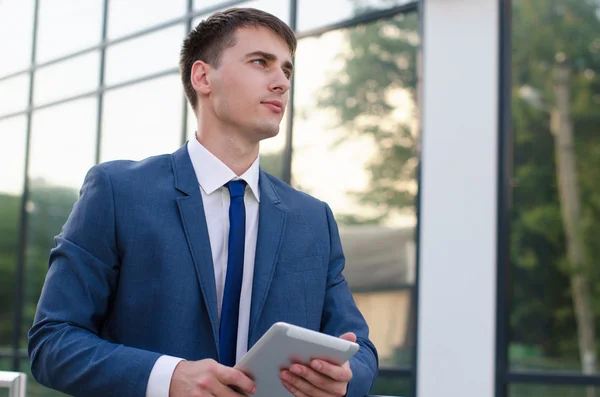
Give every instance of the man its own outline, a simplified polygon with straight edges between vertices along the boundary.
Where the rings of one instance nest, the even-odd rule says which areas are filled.
[[[316,359],[307,366],[295,364],[280,373],[282,383],[295,397],[366,396],[377,374],[377,352],[368,338],[368,327],[356,307],[343,274],[344,258],[336,225],[328,205],[295,190],[258,168],[259,141],[277,135],[288,99],[296,40],[289,27],[272,15],[253,9],[233,9],[216,14],[199,24],[184,42],[180,62],[184,90],[198,118],[197,136],[174,154],[152,157],[139,162],[117,161],[97,165],[89,171],[77,202],[50,255],[50,266],[29,337],[29,352],[33,376],[44,385],[71,394],[83,396],[238,396],[242,393],[260,395],[253,381],[232,366],[276,321],[284,321],[360,343],[360,350],[348,363],[338,366]]]

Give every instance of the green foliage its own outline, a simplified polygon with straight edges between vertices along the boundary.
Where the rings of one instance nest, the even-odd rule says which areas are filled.
[[[511,397],[531,397],[535,396],[552,397],[585,397],[588,395],[586,392],[588,388],[583,386],[567,386],[547,384],[548,385],[524,384],[517,384],[510,384],[508,395]],[[597,395],[600,389],[594,388],[596,390],[595,395]]]
[[[21,197],[3,194],[0,194],[0,304],[0,347],[11,345],[14,319],[14,306],[16,270],[17,266],[19,218],[20,211]]]
[[[266,172],[282,180],[283,172],[283,152],[279,153],[260,154],[260,164],[262,169]]]
[[[25,306],[22,329],[28,330],[31,326],[47,270],[50,250],[55,246],[54,237],[59,234],[71,211],[72,207],[78,196],[77,190],[49,184],[43,180],[31,180],[28,226],[27,247],[25,261],[26,271]],[[26,344],[26,335],[22,334],[22,345]]]
[[[370,390],[370,395],[393,396],[409,396],[411,392],[411,380],[408,378],[400,378],[396,376],[384,376],[380,375],[377,379],[375,384],[371,391]]]
[[[21,339],[21,349],[26,347],[26,334],[31,326],[36,307],[47,270],[49,253],[54,246],[53,239],[60,231],[70,212],[77,197],[77,190],[51,185],[42,180],[32,180],[29,201],[27,205],[28,215],[28,230],[25,263],[25,303]],[[7,347],[11,346],[14,321],[15,288],[18,246],[20,227],[19,220],[22,197],[3,194],[0,195],[0,347]],[[22,360],[22,371],[28,373],[28,395],[42,397],[61,396],[62,394],[40,386],[32,377],[26,360]],[[11,370],[11,359],[0,360],[0,370]]]
[[[70,212],[77,197],[77,190],[49,185],[42,180],[31,181],[30,199],[27,205],[28,211],[28,230],[25,263],[26,276],[25,281],[25,307],[22,328],[22,346],[25,346],[26,336],[25,332],[30,328],[47,269],[49,253],[54,246],[53,239],[60,231]],[[18,241],[20,230],[19,218],[21,205],[21,197],[2,194],[0,198],[0,262],[0,346],[7,346],[11,345],[14,320],[15,289],[18,246]]]
[[[342,127],[347,133],[342,140],[352,139],[361,136],[369,136],[378,146],[378,154],[365,166],[371,180],[371,187],[362,192],[350,192],[359,203],[378,209],[379,214],[387,214],[391,211],[402,212],[414,212],[415,192],[410,183],[416,180],[418,149],[418,138],[414,126],[395,120],[393,113],[398,110],[394,100],[400,92],[407,94],[411,103],[415,102],[417,79],[418,20],[416,14],[408,14],[370,24],[358,26],[345,32],[348,50],[341,52],[338,56],[345,66],[341,73],[334,75],[322,91],[318,101],[318,106],[331,109],[337,114],[335,127]],[[354,223],[378,223],[384,216],[365,219],[350,215],[343,215],[339,218]]]
[[[514,138],[513,206],[511,216],[511,311],[510,318],[512,343],[540,347],[545,360],[540,362],[513,351],[513,365],[519,367],[545,367],[557,369],[579,369],[577,334],[570,283],[571,268],[567,261],[565,238],[556,173],[554,138],[551,133],[549,111],[555,103],[552,70],[555,61],[565,61],[570,65],[573,75],[571,91],[572,116],[574,129],[577,176],[581,192],[581,212],[588,262],[584,270],[592,281],[595,312],[600,315],[600,279],[598,269],[600,258],[600,244],[597,237],[600,233],[600,189],[598,171],[600,164],[600,135],[597,130],[600,123],[600,79],[600,22],[598,18],[599,2],[586,0],[552,0],[524,1],[514,2],[513,35],[513,98],[512,103]]]
[[[555,369],[580,369],[577,336],[570,280],[572,270],[567,261],[564,229],[557,180],[554,139],[551,133],[549,111],[555,103],[552,70],[556,61],[567,62],[572,71],[571,100],[577,175],[580,189],[581,214],[588,263],[579,271],[585,271],[592,282],[592,294],[596,319],[600,318],[600,170],[600,5],[597,0],[518,0],[513,3],[513,90],[512,107],[514,139],[510,244],[511,286],[510,339],[513,345],[510,354],[513,366]],[[341,216],[341,220],[353,223],[378,223],[391,211],[401,211],[414,204],[414,195],[407,182],[415,179],[418,154],[418,138],[412,126],[390,121],[396,107],[391,100],[391,93],[403,90],[414,100],[416,91],[417,19],[415,15],[407,15],[351,29],[346,34],[349,50],[340,54],[344,67],[323,89],[318,104],[337,112],[336,126],[348,132],[342,140],[368,135],[379,145],[379,154],[366,166],[370,176],[370,187],[364,192],[354,194],[357,200],[378,209],[379,217],[366,219],[356,215]]]

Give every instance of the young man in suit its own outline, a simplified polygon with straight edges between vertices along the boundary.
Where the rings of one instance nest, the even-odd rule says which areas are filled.
[[[198,25],[184,41],[180,62],[184,90],[198,118],[196,138],[174,153],[138,161],[115,161],[94,166],[86,177],[81,194],[50,255],[50,265],[29,339],[29,352],[33,376],[44,385],[77,396],[239,396],[233,385],[244,393],[261,395],[250,378],[231,367],[277,320],[291,323],[360,343],[359,353],[341,367],[317,359],[307,366],[295,364],[280,373],[282,383],[296,397],[365,396],[375,381],[378,365],[376,349],[368,338],[368,327],[353,300],[343,275],[344,259],[337,226],[327,204],[295,190],[259,168],[259,141],[277,135],[288,99],[296,41],[293,31],[275,16],[253,9],[233,9],[213,15]]]

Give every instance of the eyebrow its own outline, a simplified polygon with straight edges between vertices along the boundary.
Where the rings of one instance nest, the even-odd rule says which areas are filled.
[[[270,62],[275,61],[278,59],[276,55],[262,51],[256,51],[246,54],[245,58],[247,59],[252,57],[259,56],[265,59]],[[289,61],[285,61],[283,64],[283,68],[288,70],[293,73],[294,68],[293,64]]]

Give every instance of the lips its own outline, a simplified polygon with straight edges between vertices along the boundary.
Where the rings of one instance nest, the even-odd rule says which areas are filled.
[[[282,102],[280,101],[265,101],[261,103],[271,110],[277,113],[281,113],[283,111]]]

